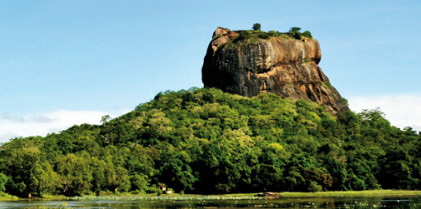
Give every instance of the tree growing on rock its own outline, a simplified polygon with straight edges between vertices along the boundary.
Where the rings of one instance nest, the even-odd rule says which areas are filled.
[[[289,34],[293,37],[298,40],[301,40],[302,36],[301,31],[300,33],[301,28],[299,27],[292,27],[289,32]]]
[[[260,23],[257,23],[253,24],[253,25],[252,29],[255,30],[261,30],[261,24]]]

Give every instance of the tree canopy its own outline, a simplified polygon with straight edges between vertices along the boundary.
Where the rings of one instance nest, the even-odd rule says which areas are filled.
[[[253,25],[252,29],[255,30],[261,30],[261,24],[260,23],[257,23],[253,24]]]
[[[274,94],[267,93],[251,98],[226,93],[216,89],[195,89],[159,93],[152,101],[137,106],[135,110],[114,119],[107,118],[102,125],[85,124],[72,127],[57,134],[53,133],[43,137],[16,138],[0,146],[0,191],[21,196],[51,194],[63,194],[68,196],[106,192],[156,193],[162,184],[178,192],[195,193],[224,193],[237,192],[354,190],[386,188],[391,189],[421,189],[421,135],[410,128],[402,129],[391,126],[379,110],[366,110],[360,113],[345,112],[337,117],[330,114],[317,104],[301,100],[295,101],[281,98]]]

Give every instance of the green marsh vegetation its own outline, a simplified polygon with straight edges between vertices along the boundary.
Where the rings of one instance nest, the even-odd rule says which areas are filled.
[[[248,193],[268,191],[298,191],[307,192],[379,189],[398,189],[415,190],[421,188],[421,135],[410,128],[400,129],[390,125],[380,110],[366,110],[360,113],[347,112],[335,117],[316,104],[301,100],[291,101],[269,93],[250,98],[229,94],[216,89],[194,89],[159,93],[152,101],[137,106],[133,111],[117,118],[104,120],[102,125],[85,124],[72,127],[57,134],[50,134],[44,137],[15,138],[0,147],[0,192],[23,197],[57,195],[73,196],[90,195],[117,195],[130,193],[131,195],[158,194],[160,185],[164,185],[178,193],[212,194],[235,193]]]

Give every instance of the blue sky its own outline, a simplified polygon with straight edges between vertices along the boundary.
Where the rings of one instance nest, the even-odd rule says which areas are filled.
[[[362,109],[379,107],[393,124],[400,127],[411,126],[421,130],[421,78],[421,26],[421,3],[417,1],[251,1],[216,1],[162,1],[60,0],[48,1],[0,0],[0,90],[0,143],[16,136],[41,135],[85,122],[98,123],[102,115],[108,114],[116,116],[129,111],[139,104],[151,100],[159,91],[187,89],[194,86],[202,88],[201,67],[207,46],[216,27],[221,26],[233,29],[250,29],[254,22],[262,23],[262,30],[286,31],[293,26],[298,26],[305,30],[309,30],[320,43],[322,50],[321,68],[342,95],[349,100],[352,109],[358,112]]]

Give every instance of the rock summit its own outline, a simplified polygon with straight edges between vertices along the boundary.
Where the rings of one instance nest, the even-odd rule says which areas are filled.
[[[261,93],[271,92],[281,96],[281,97],[295,100],[302,99],[315,102],[323,106],[330,112],[335,115],[349,109],[345,101],[334,87],[330,84],[329,80],[318,65],[321,59],[321,51],[319,43],[316,39],[305,37],[300,35],[298,39],[291,36],[287,33],[282,34],[277,32],[275,35],[261,31],[230,31],[229,29],[218,27],[214,33],[212,40],[209,44],[202,69],[202,80],[205,87],[214,87],[230,93],[251,97],[255,96]]]

